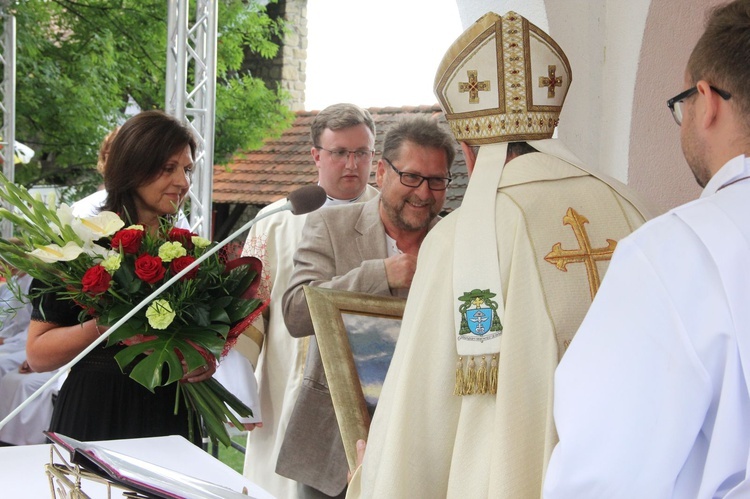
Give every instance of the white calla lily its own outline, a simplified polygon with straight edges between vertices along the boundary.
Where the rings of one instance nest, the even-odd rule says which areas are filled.
[[[114,212],[104,211],[94,216],[82,218],[75,218],[71,223],[71,227],[79,238],[83,241],[85,246],[90,246],[95,241],[113,234],[123,227],[124,223]]]
[[[108,211],[103,211],[95,216],[80,219],[82,224],[98,235],[98,238],[105,237],[112,235],[123,227],[124,223],[116,213]]]
[[[74,218],[72,210],[67,204],[63,203],[56,209],[56,214],[58,218],[63,226],[71,224]]]
[[[59,221],[59,226],[51,221],[49,225],[51,230],[55,235],[60,236],[62,233],[62,228],[71,225],[74,221],[74,217],[71,208],[67,204],[63,203],[56,210],[56,215]]]
[[[71,224],[71,227],[75,233],[83,242],[84,247],[91,247],[94,243],[94,242],[102,237],[98,233],[94,231],[88,226],[84,224],[82,220],[78,219],[74,219]]]
[[[39,247],[27,254],[34,256],[47,263],[52,263],[60,261],[71,261],[78,257],[84,250],[80,246],[73,242],[68,242],[64,247],[54,244]]]

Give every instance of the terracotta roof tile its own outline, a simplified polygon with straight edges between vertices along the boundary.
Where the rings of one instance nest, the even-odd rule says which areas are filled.
[[[213,193],[213,203],[244,204],[264,206],[286,196],[297,188],[317,181],[317,171],[310,154],[310,124],[319,111],[299,111],[292,125],[277,139],[268,140],[259,150],[238,152],[226,166],[214,166]],[[447,128],[447,124],[439,105],[427,106],[415,106],[368,108],[376,124],[376,133],[374,165],[380,157],[383,139],[389,126],[402,116],[412,114],[436,115]],[[453,180],[448,189],[444,211],[450,212],[459,206],[468,181],[464,158],[459,145],[456,143],[457,154],[452,169]],[[374,171],[370,183],[375,184]]]

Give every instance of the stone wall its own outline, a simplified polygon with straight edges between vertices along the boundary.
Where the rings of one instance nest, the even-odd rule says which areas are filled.
[[[307,35],[307,0],[285,0],[286,8],[283,18],[287,21],[288,31],[285,37],[282,49],[284,62],[281,73],[281,87],[291,95],[290,107],[293,111],[304,110],[307,49],[308,44]]]
[[[278,84],[290,97],[289,106],[293,111],[304,110],[307,46],[307,0],[280,0],[276,3],[272,3],[267,6],[267,11],[272,18],[283,18],[287,25],[287,30],[282,39],[274,40],[280,47],[276,57],[271,60],[261,58],[254,54],[246,54],[243,69],[249,69],[252,75],[261,78],[269,88],[275,88]]]

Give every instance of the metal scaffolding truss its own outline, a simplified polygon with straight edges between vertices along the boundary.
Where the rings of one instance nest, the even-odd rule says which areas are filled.
[[[190,194],[190,225],[200,236],[211,238],[211,228],[215,110],[216,78],[216,53],[218,6],[217,0],[197,0],[195,18],[191,26],[188,21],[188,0],[168,0],[168,34],[166,96],[165,111],[189,123],[194,132],[198,146],[196,153],[195,174]]]
[[[3,165],[3,173],[10,181],[14,181],[14,155],[15,133],[15,90],[16,80],[15,75],[16,71],[15,40],[15,17],[7,13],[4,7],[0,6],[0,21],[2,21],[2,33],[0,37],[0,63],[2,67],[0,71],[0,104],[2,111],[2,122],[0,126],[0,142]],[[7,238],[12,235],[12,224],[4,219],[0,227],[3,237]]]
[[[190,26],[188,19],[188,0],[168,0],[168,37],[165,111],[186,122],[193,128],[197,143],[195,167],[196,173],[190,193],[190,225],[200,236],[211,238],[211,227],[216,79],[216,50],[218,9],[217,0],[197,0],[194,22]],[[0,104],[2,111],[2,122],[0,126],[0,142],[2,146],[3,172],[10,180],[14,180],[15,100],[16,69],[15,16],[6,12],[3,1],[0,5],[0,19],[3,31],[0,37]],[[2,233],[5,238],[11,236],[12,226],[3,222]]]

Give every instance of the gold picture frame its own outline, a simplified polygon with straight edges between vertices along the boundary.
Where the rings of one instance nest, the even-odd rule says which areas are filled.
[[[367,439],[370,422],[370,418],[365,397],[344,319],[345,314],[373,317],[400,321],[403,315],[406,300],[402,298],[328,289],[316,287],[304,286],[304,291],[311,316],[319,349],[350,470],[356,469],[356,443],[358,439]]]

